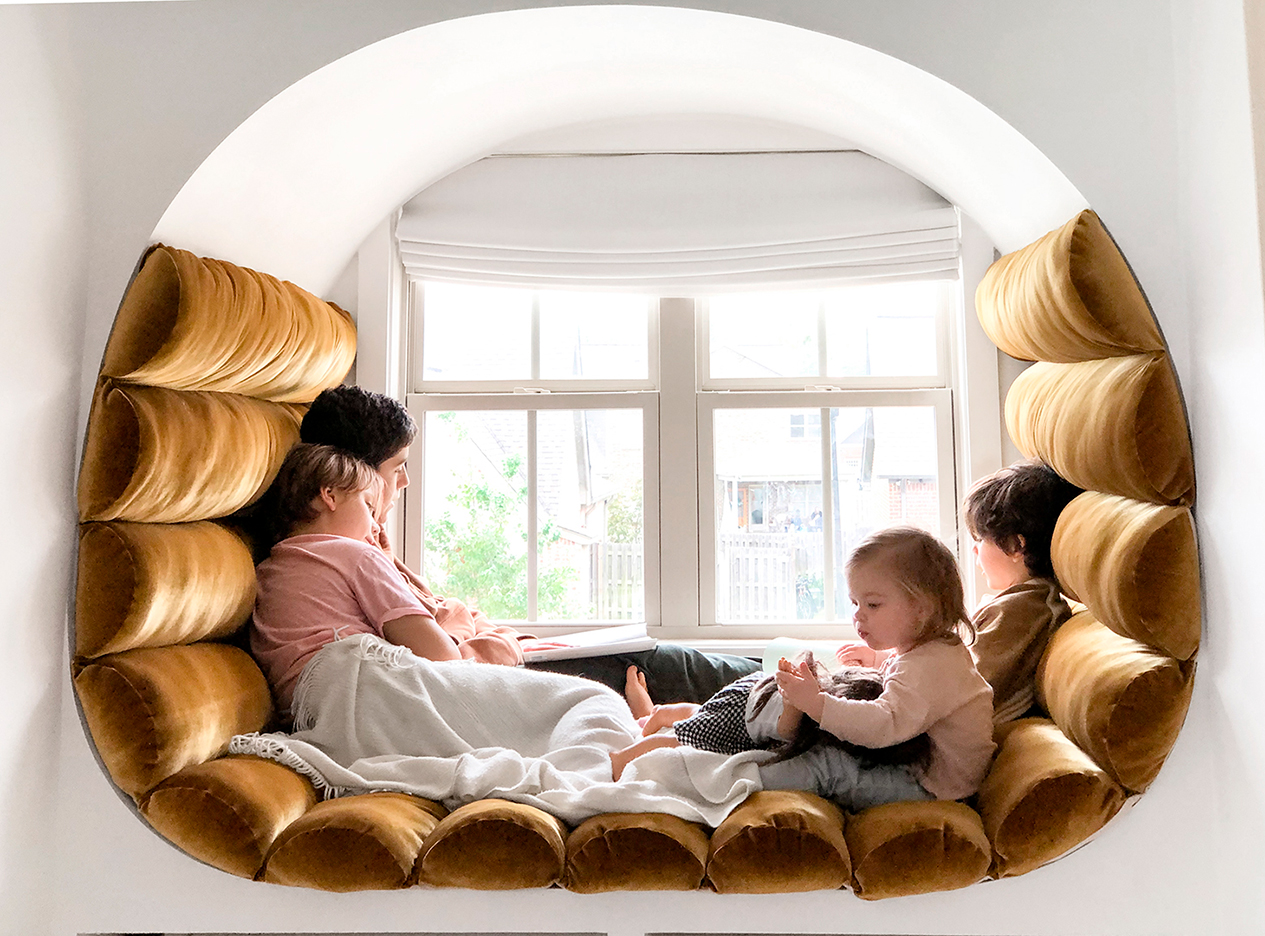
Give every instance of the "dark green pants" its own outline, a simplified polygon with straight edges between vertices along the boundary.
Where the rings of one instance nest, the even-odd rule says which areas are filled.
[[[654,703],[689,702],[701,703],[729,683],[760,668],[761,661],[727,654],[710,654],[675,644],[661,643],[651,650],[595,657],[541,662],[528,664],[528,668],[585,677],[607,685],[624,694],[627,667],[634,664],[645,674],[648,692]]]

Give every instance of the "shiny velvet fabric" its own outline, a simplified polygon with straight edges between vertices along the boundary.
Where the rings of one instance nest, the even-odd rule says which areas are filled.
[[[1005,423],[1017,447],[1027,456],[1041,458],[1066,479],[1083,488],[1161,504],[1189,505],[1194,499],[1193,456],[1179,392],[1166,354],[1145,354],[1072,364],[1037,363],[1017,377],[1006,398]]]
[[[891,803],[870,808],[847,819],[846,840],[853,866],[852,887],[858,897],[871,900],[962,888],[983,879],[988,871],[991,851],[978,814],[965,804],[955,801],[934,800]]]
[[[1127,791],[1142,792],[1152,782],[1177,738],[1190,701],[1194,661],[1181,663],[1144,645],[1120,636],[1094,619],[1088,611],[1073,616],[1054,636],[1038,673],[1038,698],[1060,729]]]
[[[246,756],[231,756],[186,768],[161,783],[140,800],[140,810],[154,829],[193,857],[240,877],[254,878],[261,872],[266,854],[280,832],[318,803],[311,783],[293,771],[272,761]]]
[[[1033,718],[1009,724],[1000,740],[999,753],[977,797],[984,829],[993,847],[992,875],[998,878],[1023,874],[1067,852],[1099,830],[1121,808],[1126,793],[1050,720]]]
[[[1096,214],[1086,209],[1066,224],[1019,251],[1004,256],[990,267],[976,291],[976,309],[984,330],[1000,349],[1021,360],[1069,363],[1164,349],[1164,343],[1145,299],[1126,262]]]
[[[421,884],[489,890],[548,887],[560,882],[564,873],[566,826],[558,819],[530,805],[498,800],[481,800],[463,806],[445,817],[428,837],[414,875]]]
[[[210,390],[235,393],[281,402],[309,402],[324,388],[340,383],[351,367],[355,353],[355,327],[348,313],[291,283],[222,261],[197,257],[188,252],[158,244],[147,253],[122,302],[104,356],[101,375],[119,380],[181,390]]]
[[[1087,491],[1072,501],[1061,513],[1053,536],[1051,554],[1057,577],[1068,595],[1086,604],[1100,621],[1115,632],[1161,650],[1179,660],[1189,659],[1199,647],[1201,621],[1199,564],[1193,519],[1188,508],[1152,505],[1117,496]]]
[[[225,636],[240,628],[251,615],[255,593],[254,566],[250,550],[238,536],[212,521],[176,525],[111,522],[85,524],[80,528],[76,592],[75,653],[81,660],[130,649],[186,643]]]
[[[592,817],[579,825],[567,838],[564,886],[569,890],[581,893],[594,893],[621,890],[694,890],[700,888],[705,875],[709,845],[708,834],[702,826],[665,814],[641,813],[615,813]]]
[[[107,379],[98,386],[91,410],[78,489],[80,521],[119,520],[170,523],[210,519],[229,515],[260,497],[275,476],[286,454],[296,441],[303,410],[292,405],[271,403],[233,394],[168,390],[150,387],[116,385]]]
[[[102,657],[84,666],[74,681],[84,716],[100,756],[116,785],[135,799],[181,769],[225,754],[231,736],[261,730],[273,714],[270,692],[260,670],[247,653],[233,646],[200,642],[195,645],[137,649]]]

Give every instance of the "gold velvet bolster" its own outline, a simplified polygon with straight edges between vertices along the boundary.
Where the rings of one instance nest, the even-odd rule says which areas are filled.
[[[1061,513],[1053,536],[1051,552],[1056,575],[1068,595],[1086,604],[1099,621],[1119,634],[1157,648],[1179,660],[1189,659],[1199,646],[1201,621],[1199,564],[1193,519],[1188,508],[1147,504],[1117,496],[1088,491],[1072,501]]]
[[[1194,495],[1193,456],[1179,392],[1166,354],[1144,354],[1075,364],[1036,363],[1016,379],[1007,396],[1005,408],[1006,425],[1017,447],[1027,456],[1041,458],[1065,478],[1083,488],[1161,504],[1190,505]]]
[[[223,644],[199,643],[195,645],[137,649],[102,657],[83,667],[74,680],[84,716],[100,756],[116,785],[136,799],[172,774],[225,753],[231,736],[261,730],[273,713],[269,687],[255,662],[243,650]]]
[[[1102,828],[1118,811],[1126,798],[1123,790],[1048,719],[1024,719],[1007,725],[996,760],[977,797],[984,828],[993,848],[992,876],[1007,877],[1022,874],[1062,855]]]
[[[934,800],[898,802],[873,807],[847,819],[846,840],[853,867],[852,888],[858,897],[870,900],[963,888],[979,881],[988,873],[991,850],[978,814],[962,802]]]
[[[568,837],[566,843],[566,867],[564,885],[569,890],[580,893],[594,893],[621,890],[697,890],[704,880],[710,842],[703,826],[667,814],[655,813],[612,813],[592,817],[579,825]]]
[[[132,649],[190,642],[229,635],[249,620],[255,596],[255,575],[251,552],[240,538],[218,524],[207,521],[175,525],[116,522],[83,524],[80,528],[76,593],[75,653],[81,659]]]
[[[1153,781],[1172,747],[1183,723],[1192,692],[1193,660],[1181,663],[1140,643],[1120,636],[1100,623],[1087,611],[1074,616],[1054,634],[1037,675],[1038,699],[1062,731],[1127,791],[1142,792]]]
[[[231,756],[189,767],[163,781],[141,800],[139,809],[154,829],[192,856],[215,867],[241,877],[254,878],[261,872],[266,854],[280,832],[318,803],[312,784],[292,770],[275,762],[250,756]]]
[[[1146,300],[1124,258],[1094,211],[1087,210],[1025,248],[1000,258],[988,270],[976,291],[976,308],[981,325],[997,347],[1013,357],[1024,360],[1070,363],[1165,349],[1164,344]]]
[[[499,800],[479,800],[465,805],[446,816],[427,838],[415,872],[415,879],[423,884],[491,890],[548,887],[560,882],[564,872],[566,827],[559,819],[533,806]]]
[[[107,380],[99,384],[91,409],[78,488],[80,520],[119,520],[171,523],[210,519],[228,515],[259,498],[271,482],[287,452],[297,440],[302,410],[292,405],[271,403],[233,394],[190,391],[184,392],[149,387],[117,385]]]
[[[101,376],[172,389],[232,392],[274,401],[309,402],[323,389],[340,383],[351,367],[355,353],[355,327],[346,311],[319,299],[294,284],[223,261],[199,258],[186,251],[157,244],[145,255],[119,309],[102,363]]]

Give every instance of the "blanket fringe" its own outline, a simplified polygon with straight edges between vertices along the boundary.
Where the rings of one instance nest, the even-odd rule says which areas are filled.
[[[332,799],[348,795],[353,792],[350,788],[337,786],[329,783],[321,773],[316,770],[306,761],[294,753],[281,740],[256,733],[234,736],[229,742],[229,753],[253,755],[272,760],[293,770],[311,781],[322,799]]]

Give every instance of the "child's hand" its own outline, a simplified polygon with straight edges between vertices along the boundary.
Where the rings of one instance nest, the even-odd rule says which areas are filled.
[[[849,641],[842,644],[836,651],[835,655],[837,660],[840,664],[873,668],[877,667],[877,659],[876,652],[862,641]]]
[[[820,721],[824,710],[824,698],[815,673],[807,661],[802,662],[796,667],[783,657],[779,662],[775,677],[780,693],[787,702],[815,721]]]

